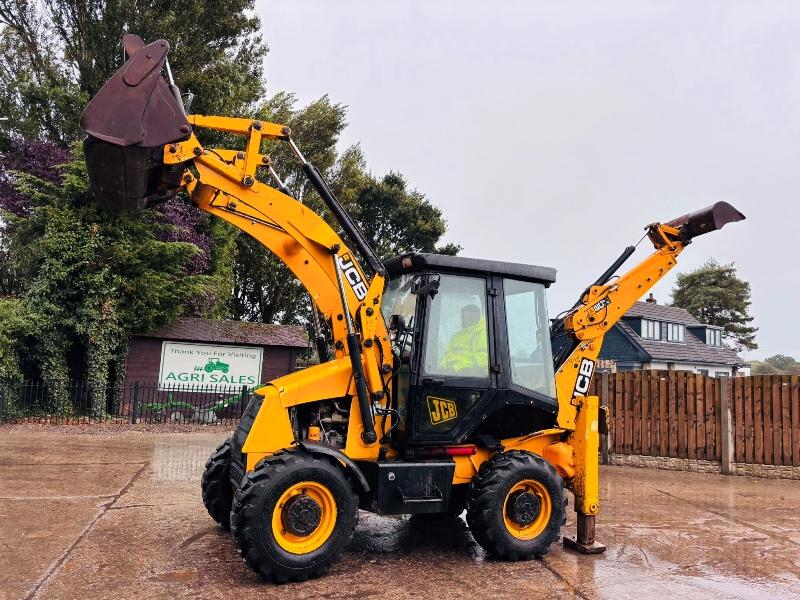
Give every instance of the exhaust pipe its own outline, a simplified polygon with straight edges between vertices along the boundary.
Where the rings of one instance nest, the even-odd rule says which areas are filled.
[[[745,219],[744,215],[727,202],[720,201],[703,209],[689,213],[665,223],[665,224],[679,229],[681,239],[687,241],[704,234],[718,230],[728,223],[740,221]]]
[[[146,46],[139,36],[128,34],[123,37],[123,44],[129,58],[92,99],[81,116],[80,126],[88,134],[83,146],[91,188],[98,202],[115,209],[144,208],[173,197],[180,186],[181,178],[185,165],[171,165],[167,167],[163,163],[164,145],[188,139],[192,131],[179,98],[160,75],[170,46],[167,41],[161,39]]]

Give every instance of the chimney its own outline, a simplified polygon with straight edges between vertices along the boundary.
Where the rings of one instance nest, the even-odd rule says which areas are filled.
[[[648,297],[646,298],[645,302],[655,304],[657,304],[657,300],[654,297],[653,293],[650,293]]]

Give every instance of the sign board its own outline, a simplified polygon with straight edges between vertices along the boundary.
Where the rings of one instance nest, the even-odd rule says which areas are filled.
[[[254,387],[261,383],[261,370],[263,362],[263,347],[252,347],[183,343],[163,341],[159,377],[159,385],[161,389],[192,385],[199,386],[207,386],[213,389],[240,386]]]

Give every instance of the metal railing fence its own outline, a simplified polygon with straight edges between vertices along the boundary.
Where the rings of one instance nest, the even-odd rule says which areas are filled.
[[[247,386],[225,385],[177,384],[161,385],[156,382],[135,382],[122,385],[100,385],[90,381],[50,382],[0,382],[0,423],[21,422],[59,424],[105,422],[135,423],[175,423],[236,425],[246,406],[250,390]]]

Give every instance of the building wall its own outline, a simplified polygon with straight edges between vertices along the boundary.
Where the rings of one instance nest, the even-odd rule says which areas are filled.
[[[152,338],[135,336],[131,342],[128,355],[125,381],[126,385],[131,385],[135,382],[154,383],[158,381],[163,340]],[[261,381],[266,382],[294,371],[298,349],[290,347],[272,346],[264,346]],[[197,342],[201,343],[212,343],[210,342]]]
[[[635,363],[641,360],[638,350],[622,332],[615,326],[608,331],[605,336],[599,357],[601,359],[612,359],[620,363]]]
[[[721,374],[728,376],[732,376],[732,367],[725,365],[689,364],[691,363],[674,363],[674,370],[681,371],[688,371],[698,373],[702,370],[707,371],[709,376],[718,376]],[[668,363],[653,361],[644,367],[653,370],[668,370]]]

